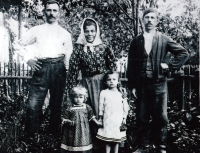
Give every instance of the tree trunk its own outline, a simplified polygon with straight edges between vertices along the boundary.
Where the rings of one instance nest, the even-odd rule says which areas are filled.
[[[18,23],[19,21],[18,28],[18,39],[22,38],[21,37],[21,32],[22,18],[22,7],[20,4],[18,7],[19,11],[18,9]]]
[[[135,1],[137,0],[132,0],[132,10],[133,24],[134,34],[136,37],[136,31],[135,18],[135,12],[136,4],[135,6],[136,2]]]
[[[200,58],[200,24],[199,26],[199,60]],[[199,91],[199,111],[200,109],[200,89]],[[199,78],[198,76],[199,79],[199,83],[200,81],[200,66],[199,69]],[[200,9],[199,11],[199,21],[200,19]],[[200,64],[200,63],[199,62],[199,64]]]
[[[139,33],[139,23],[140,25],[139,20],[139,5],[140,7],[139,3],[140,5],[140,0],[132,0],[132,15],[134,20],[133,21],[134,34],[136,37]]]
[[[21,31],[22,19],[22,6],[20,5],[18,5],[18,39],[22,38],[21,37],[21,33],[22,29]],[[20,59],[19,54],[17,56],[17,63],[19,63]]]
[[[199,27],[199,60],[200,58],[200,24],[197,25],[199,25],[198,29]],[[199,67],[198,71],[199,70],[198,74],[199,73],[198,77],[199,79],[199,83],[200,81],[200,67]],[[200,89],[199,91],[199,111],[200,109]],[[198,12],[199,20],[200,21],[200,8]],[[200,65],[200,63],[198,64]],[[200,23],[200,22],[199,22],[199,23]]]
[[[140,24],[139,19],[139,11],[140,7],[139,9],[140,4],[140,0],[137,0],[136,5],[136,37],[139,33],[139,22]]]

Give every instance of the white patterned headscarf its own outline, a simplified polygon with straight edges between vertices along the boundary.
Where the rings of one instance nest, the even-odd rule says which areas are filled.
[[[102,42],[102,41],[100,37],[100,31],[98,23],[93,19],[91,18],[85,18],[82,23],[81,28],[81,32],[76,42],[77,44],[81,44],[84,45],[84,51],[87,52],[87,47],[89,47],[91,52],[95,51],[94,50],[94,46],[96,46],[103,43]],[[89,19],[95,22],[96,24],[96,30],[97,30],[95,39],[94,40],[92,43],[87,42],[86,38],[85,38],[83,25],[84,25],[85,20],[86,20]]]

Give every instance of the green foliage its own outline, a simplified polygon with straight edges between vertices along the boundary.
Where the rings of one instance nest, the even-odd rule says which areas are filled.
[[[42,121],[40,129],[40,134],[34,134],[36,135],[32,139],[28,139],[24,134],[25,134],[24,129],[26,113],[27,94],[14,94],[9,96],[2,93],[0,96],[0,102],[1,100],[0,109],[0,152],[13,153],[17,153],[38,152],[59,152],[60,148],[59,140],[47,134],[46,130],[48,126],[49,120],[49,114],[48,109],[45,109],[41,121]]]
[[[113,49],[114,52],[117,57],[120,57],[121,53],[128,52],[130,41],[135,37],[134,34],[136,29],[135,22],[138,18],[139,30],[139,34],[142,30],[141,19],[136,16],[132,17],[132,5],[131,1],[119,0],[60,0],[61,8],[61,13],[59,22],[61,26],[68,30],[72,34],[73,42],[75,42],[80,32],[80,25],[84,18],[91,17],[95,19],[100,24],[101,36],[103,42]],[[170,36],[176,41],[185,47],[190,53],[190,59],[188,60],[188,64],[198,64],[198,55],[199,51],[198,44],[198,35],[199,37],[198,24],[199,20],[196,14],[199,6],[195,2],[188,0],[179,0],[182,5],[176,3],[173,5],[169,2],[161,0],[155,1],[156,0],[150,1],[143,0],[137,5],[140,7],[138,17],[140,17],[144,9],[148,7],[156,7],[161,12],[160,17],[160,21],[158,25],[158,31]],[[21,14],[23,22],[25,22],[24,27],[29,28],[33,26],[42,24],[45,22],[45,18],[43,14],[43,4],[42,0],[22,0],[22,12]],[[9,10],[7,10],[8,18],[11,17],[18,21],[18,12],[19,8],[15,6],[11,6]],[[178,11],[177,16],[175,11],[179,9],[183,12]],[[136,5],[138,1],[134,1]]]
[[[191,3],[191,1],[184,0],[184,2],[182,1],[184,5],[183,5],[179,8],[184,10],[180,13],[177,13],[177,15],[178,16],[174,15],[176,13],[176,9],[179,10],[178,6],[174,6],[175,8],[169,8],[169,10],[162,14],[161,18],[160,16],[160,21],[158,25],[158,30],[174,39],[175,41],[179,43],[183,46],[188,50],[190,54],[190,58],[187,63],[188,64],[198,64],[199,62],[198,58],[199,56],[199,34],[198,23],[199,21],[197,15],[198,11],[198,7],[194,4],[196,3]]]
[[[191,100],[189,97],[189,92],[186,92],[185,97],[187,101],[187,110],[185,111],[180,111],[178,105],[178,103],[179,102],[175,101],[169,105],[168,110],[168,114],[170,122],[168,126],[169,135],[168,137],[169,145],[178,153],[187,152],[185,153],[194,152],[199,152],[200,150],[199,139],[200,141],[200,129],[198,125],[199,125],[200,119],[200,113],[197,107],[195,106],[199,105],[197,103],[198,99],[196,94],[192,91],[191,94]]]
[[[48,108],[43,109],[43,114],[41,120],[41,124],[39,132],[32,139],[28,139],[24,134],[24,127],[26,112],[27,94],[17,94],[8,96],[3,93],[0,96],[1,105],[0,103],[0,152],[4,152],[11,153],[16,152],[20,153],[33,152],[59,152],[60,144],[59,146],[59,141],[50,135],[47,134],[47,130],[49,123],[49,113]],[[168,130],[168,142],[169,152],[185,153],[196,152],[200,151],[199,141],[200,137],[200,128],[198,125],[200,121],[200,113],[196,106],[198,105],[198,98],[195,92],[193,90],[192,93],[186,92],[185,95],[186,101],[187,99],[186,111],[180,111],[178,101],[169,101],[168,106],[168,115],[169,119]],[[124,152],[128,153],[133,151],[137,147],[136,138],[136,134],[137,130],[136,123],[135,102],[129,98],[129,102],[131,109],[129,112],[127,120],[127,128],[128,126],[127,135],[128,140],[125,144]],[[152,153],[156,150],[151,144],[150,149]],[[191,96],[191,99],[188,97]]]

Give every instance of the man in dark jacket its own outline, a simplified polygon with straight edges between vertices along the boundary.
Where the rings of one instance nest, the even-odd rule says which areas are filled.
[[[185,63],[188,58],[188,52],[181,46],[175,42],[170,38],[156,31],[156,26],[158,22],[157,13],[155,9],[149,8],[144,11],[143,15],[144,33],[136,37],[132,40],[129,52],[128,63],[128,85],[134,97],[137,98],[136,103],[136,111],[137,125],[139,129],[139,147],[134,153],[146,153],[150,151],[148,151],[150,128],[150,115],[152,118],[152,124],[156,133],[155,142],[157,149],[158,153],[166,153],[167,123],[168,125],[167,108],[167,78],[163,70],[161,65],[168,67],[162,63],[167,63],[170,70],[177,70]],[[166,62],[166,56],[168,52],[171,52],[174,56],[173,60]]]

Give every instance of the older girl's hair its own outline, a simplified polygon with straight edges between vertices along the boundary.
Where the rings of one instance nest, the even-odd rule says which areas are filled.
[[[84,21],[83,28],[85,31],[86,27],[87,26],[91,26],[91,25],[95,26],[96,31],[97,30],[97,26],[95,21],[91,19],[87,19]]]
[[[118,74],[118,80],[119,82],[117,86],[118,91],[121,93],[123,98],[126,98],[127,97],[127,93],[125,88],[123,88],[120,82],[120,75],[118,71],[112,70],[110,71],[109,71],[106,73],[105,74],[103,79],[104,83],[105,83],[108,77],[108,75],[113,74]]]
[[[69,96],[70,96],[71,101],[73,101],[73,99],[75,96],[76,95],[84,95],[84,98],[86,102],[88,97],[88,92],[86,88],[80,85],[76,85],[78,86],[73,87],[70,92]]]
[[[107,71],[104,76],[103,79],[103,80],[105,83],[107,79],[110,74],[118,74],[118,80],[120,78],[119,73],[118,71],[110,70],[111,71]]]

